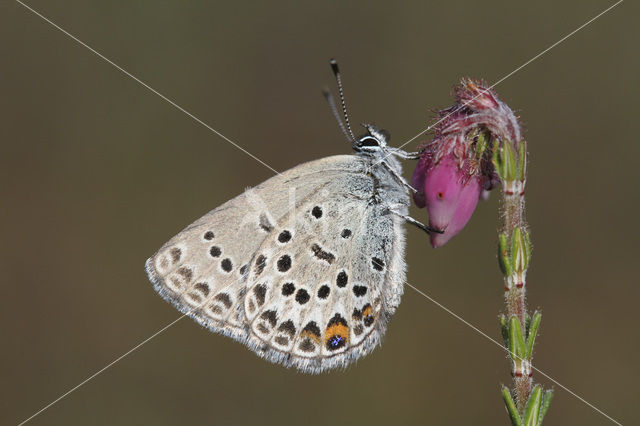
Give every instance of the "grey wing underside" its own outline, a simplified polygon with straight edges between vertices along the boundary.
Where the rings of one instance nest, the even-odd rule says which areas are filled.
[[[384,211],[384,206],[373,206],[359,200],[314,199],[312,203],[303,204],[294,222],[285,221],[276,228],[277,233],[289,232],[292,236],[290,242],[282,243],[268,239],[259,247],[257,259],[250,268],[245,299],[245,317],[250,324],[249,346],[264,357],[308,372],[317,373],[332,368],[343,367],[365,355],[375,348],[386,330],[386,325],[398,306],[403,289],[405,267],[403,226],[399,218]],[[323,212],[319,218],[313,214],[316,208]]]
[[[386,215],[381,206],[369,208],[364,198],[371,190],[364,163],[355,155],[329,157],[304,164],[274,177],[220,206],[190,225],[164,245],[146,264],[147,273],[157,292],[178,309],[212,331],[232,337],[266,359],[313,373],[345,365],[373,349],[384,332],[387,320],[399,302],[404,280],[404,237],[402,224],[393,215]],[[371,247],[385,266],[384,273],[375,269],[358,270],[359,265],[372,261],[359,255],[347,255],[343,248],[336,246],[335,229],[344,229],[336,223],[325,230],[304,225],[305,220],[315,219],[311,212],[315,203],[327,206],[326,218],[333,214],[337,221],[342,210],[342,221],[357,221],[359,228],[355,229],[351,244],[365,247],[373,241],[384,241],[384,247]],[[368,294],[359,297],[371,305],[365,330],[357,337],[353,332],[357,321],[364,322],[365,316],[354,317],[355,299],[350,293],[321,305],[317,296],[319,287],[330,278],[334,280],[339,267],[351,272],[354,281],[368,281]],[[330,304],[339,307],[340,314],[349,324],[349,344],[332,354],[318,347],[315,352],[303,353],[299,349],[305,337],[312,336],[314,345],[326,347],[327,315],[332,314],[325,307]],[[302,313],[294,303],[296,294],[283,301],[282,278],[276,259],[286,247],[295,262],[290,271],[299,277],[311,277],[305,284],[310,297]],[[313,243],[332,251],[338,260],[323,272],[313,271],[304,259]],[[290,341],[287,345],[278,345],[276,337],[285,327]],[[278,238],[285,229],[294,233],[289,245],[281,243]],[[310,318],[317,318],[317,330],[303,330]],[[273,317],[266,307],[278,305],[282,310]],[[257,269],[263,269],[267,281],[255,279]],[[291,328],[282,325],[292,318],[297,321]],[[344,217],[346,204],[352,213]],[[305,238],[303,245],[298,244],[297,237]],[[331,297],[338,297],[338,288]],[[318,261],[317,256],[312,256],[311,261]],[[253,312],[247,312],[252,302]]]

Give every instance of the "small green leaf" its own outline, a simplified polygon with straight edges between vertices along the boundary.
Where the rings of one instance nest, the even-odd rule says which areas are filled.
[[[526,247],[525,242],[525,238],[523,237],[523,233],[527,233],[519,226],[514,228],[511,241],[512,242],[511,253],[512,266],[515,271],[519,273],[524,272],[527,261]]]
[[[550,406],[551,401],[553,397],[553,390],[548,390],[544,392],[543,400],[541,406],[539,417],[538,425],[536,426],[541,426],[544,418]]]
[[[524,412],[523,421],[523,426],[539,426],[539,421],[540,409],[542,401],[542,390],[540,385],[536,385],[530,395]]]
[[[502,149],[498,140],[494,139],[492,143],[492,162],[497,173],[501,179],[504,179],[504,163]]]
[[[509,351],[511,352],[511,356],[516,362],[521,361],[525,359],[525,343],[520,322],[516,316],[512,316],[509,320]]]
[[[507,235],[502,231],[499,235],[498,248],[498,259],[500,268],[502,272],[505,276],[509,276],[512,272],[511,263],[507,247],[508,247]]]
[[[514,148],[510,141],[504,141],[502,148],[502,156],[504,176],[504,180],[509,181],[514,181],[516,178],[516,169],[517,165]]]
[[[484,154],[489,144],[489,139],[485,134],[484,132],[480,132],[477,136],[476,149],[476,158],[481,159]]]
[[[526,340],[526,348],[525,359],[531,360],[534,348],[535,340],[537,336],[538,331],[541,320],[541,314],[538,310],[534,314],[529,327]]]
[[[524,181],[526,177],[526,160],[527,154],[526,156],[527,146],[526,141],[522,140],[524,141],[520,141],[518,148],[518,178],[520,181]]]
[[[528,231],[529,230],[523,229],[524,234],[524,241],[526,257],[525,262],[525,270],[528,269],[531,257],[531,244],[530,235]]]
[[[504,314],[500,314],[502,315],[499,315],[499,320],[501,327],[502,335],[505,347],[508,351],[509,347],[509,339],[508,322],[506,317]]]
[[[522,421],[519,413],[514,401],[508,388],[503,385],[501,392],[509,415],[513,426],[522,426]]]

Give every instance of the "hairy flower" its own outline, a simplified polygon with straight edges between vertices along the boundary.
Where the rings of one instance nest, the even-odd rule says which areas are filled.
[[[414,196],[414,201],[419,208],[427,208],[430,227],[443,232],[430,234],[432,247],[441,247],[462,230],[472,216],[479,199],[487,199],[488,193],[499,181],[492,161],[493,143],[501,144],[520,140],[520,130],[518,122],[511,109],[498,98],[495,92],[482,83],[466,79],[454,88],[455,105],[439,112],[432,141],[423,147],[423,153],[412,176],[412,184],[418,191]]]

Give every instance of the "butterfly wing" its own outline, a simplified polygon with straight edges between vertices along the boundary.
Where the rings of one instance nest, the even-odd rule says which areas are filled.
[[[346,155],[325,158],[300,165],[270,179],[213,210],[186,228],[161,247],[146,263],[147,273],[157,292],[180,311],[188,315],[210,330],[224,334],[246,343],[251,331],[244,312],[244,300],[249,264],[255,263],[256,251],[274,232],[275,224],[280,223],[290,210],[292,205],[301,203],[321,191],[339,176],[348,173],[361,173],[362,164],[354,161],[355,156]]]
[[[405,274],[404,251],[404,227],[401,219],[389,212],[389,203],[372,201],[376,181],[362,172],[342,174],[323,184],[324,191],[300,202],[277,222],[273,234],[262,242],[248,272],[244,310],[250,329],[247,345],[260,355],[272,361],[295,367],[305,372],[318,373],[331,368],[342,367],[368,353],[380,342],[388,321],[398,305],[402,294]],[[399,201],[395,208],[404,213],[409,200],[404,190],[395,187],[393,197],[382,198]]]

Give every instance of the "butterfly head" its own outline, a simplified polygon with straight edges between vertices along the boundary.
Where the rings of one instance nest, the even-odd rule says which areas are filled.
[[[383,151],[386,149],[388,141],[390,140],[390,136],[389,132],[383,129],[380,129],[374,125],[364,124],[363,125],[368,132],[353,141],[353,148],[356,152],[371,153],[375,153]]]

